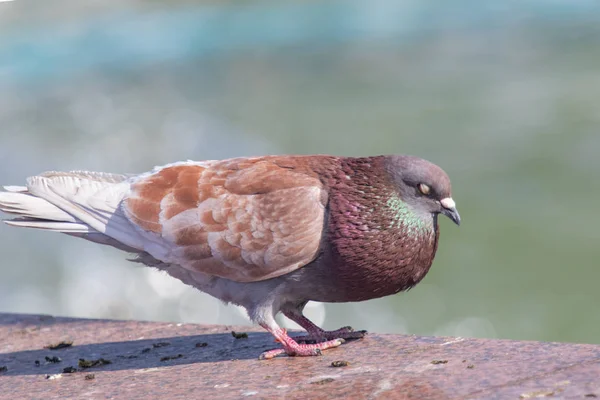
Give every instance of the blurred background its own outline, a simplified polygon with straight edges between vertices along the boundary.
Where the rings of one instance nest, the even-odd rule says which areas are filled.
[[[326,153],[351,156],[402,153],[416,154],[439,164],[450,174],[463,223],[459,229],[443,218],[441,244],[433,267],[422,283],[408,293],[364,303],[331,305],[309,304],[308,315],[328,329],[348,325],[369,331],[600,343],[600,289],[598,209],[600,194],[600,4],[594,1],[577,0],[433,1],[424,0],[244,1],[125,0],[29,2],[0,2],[0,184],[22,184],[27,176],[50,170],[84,169],[115,172],[139,173],[168,162],[283,153]],[[0,311],[91,317],[210,323],[249,324],[242,310],[223,304],[161,273],[128,262],[126,253],[57,234],[1,226],[0,231]]]

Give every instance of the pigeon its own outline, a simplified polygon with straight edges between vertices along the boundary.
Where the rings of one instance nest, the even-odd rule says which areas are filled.
[[[171,163],[138,176],[83,171],[47,172],[28,178],[25,186],[5,186],[0,195],[0,210],[17,217],[4,221],[7,225],[56,231],[135,254],[133,260],[158,269],[218,299],[244,307],[250,319],[272,334],[281,347],[263,352],[259,359],[269,359],[279,356],[315,356],[348,340],[363,338],[367,332],[344,327],[334,331],[324,331],[303,315],[303,309],[308,302],[357,302],[395,294],[412,288],[424,278],[431,266],[438,246],[439,235],[438,214],[444,214],[459,226],[460,217],[451,193],[450,178],[439,166],[420,158],[407,155],[387,155],[364,157],[342,157],[326,155],[282,155]],[[292,338],[275,320],[279,312],[306,329],[306,335]]]

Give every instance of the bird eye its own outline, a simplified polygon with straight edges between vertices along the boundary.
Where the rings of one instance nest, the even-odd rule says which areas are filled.
[[[430,194],[430,190],[431,191],[429,186],[423,183],[420,183],[418,186],[419,191],[423,194],[426,195]]]

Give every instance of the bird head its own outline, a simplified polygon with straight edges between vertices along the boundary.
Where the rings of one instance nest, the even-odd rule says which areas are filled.
[[[448,175],[438,166],[426,160],[417,157],[404,155],[388,156],[387,169],[402,199],[418,213],[435,215],[442,214],[451,219],[455,224],[460,225],[461,219],[452,196],[451,184]]]

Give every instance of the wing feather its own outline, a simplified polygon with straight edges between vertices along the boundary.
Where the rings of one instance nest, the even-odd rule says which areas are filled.
[[[152,256],[165,262],[178,264],[186,268],[242,282],[259,281],[288,273],[309,263],[318,255],[323,227],[327,194],[317,175],[303,165],[295,167],[287,159],[284,167],[278,165],[278,158],[263,157],[173,165],[156,170],[151,174],[141,177],[132,183],[130,193],[123,203],[124,214],[144,233],[164,242],[159,253],[153,254],[151,249],[147,250]]]

